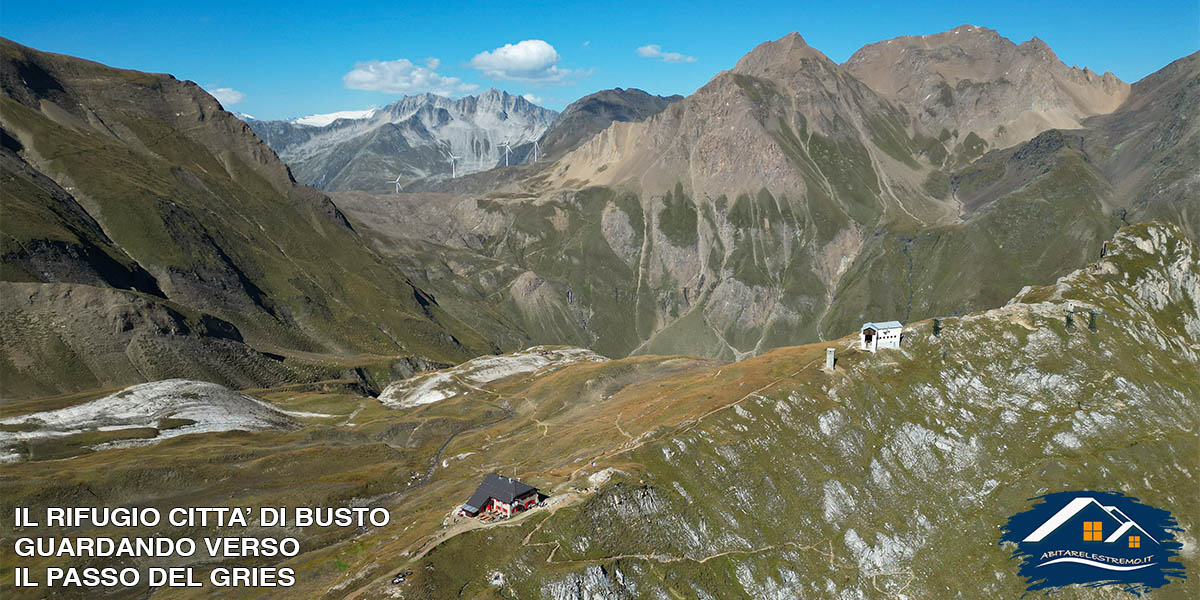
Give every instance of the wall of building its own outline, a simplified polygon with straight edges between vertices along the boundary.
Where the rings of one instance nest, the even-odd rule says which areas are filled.
[[[901,329],[887,329],[885,330],[880,330],[877,339],[877,348],[899,348],[900,344]]]
[[[866,343],[864,334],[861,330],[859,335],[860,348],[874,353],[877,349],[899,348],[902,334],[902,328],[894,328],[892,329],[883,329],[877,330],[870,343]]]

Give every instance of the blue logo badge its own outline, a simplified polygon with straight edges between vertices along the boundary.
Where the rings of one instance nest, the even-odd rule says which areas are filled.
[[[1094,587],[1114,585],[1139,595],[1149,590],[1167,585],[1174,578],[1185,579],[1183,564],[1172,560],[1183,545],[1174,539],[1173,532],[1181,530],[1170,512],[1142,504],[1138,500],[1119,493],[1075,491],[1049,494],[1032,499],[1042,501],[1029,510],[1011,517],[1003,531],[1001,543],[1010,542],[1016,545],[1013,556],[1022,560],[1019,572],[1028,582],[1027,591],[1048,590],[1074,584]]]

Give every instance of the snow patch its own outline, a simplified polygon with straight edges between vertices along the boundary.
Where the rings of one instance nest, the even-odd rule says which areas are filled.
[[[297,118],[290,121],[296,124],[317,127],[324,127],[339,119],[344,119],[357,120],[370,118],[379,110],[377,106],[362,110],[355,110],[341,111],[324,114],[315,114]]]
[[[587,349],[537,346],[525,350],[508,354],[479,357],[453,367],[391,383],[384,390],[378,399],[389,408],[407,408],[441,401],[467,392],[473,387],[516,375],[535,372],[548,368],[564,366],[568,364],[587,362],[601,362],[609,360]]]
[[[300,426],[290,415],[266,403],[213,383],[181,379],[171,379],[132,386],[114,394],[86,403],[56,410],[39,412],[0,420],[2,425],[37,425],[38,429],[30,431],[0,432],[0,455],[6,456],[22,441],[62,437],[93,430],[110,431],[143,427],[156,427],[163,419],[181,419],[193,422],[179,427],[162,430],[153,438],[116,441],[95,446],[100,449],[150,444],[180,435],[237,430],[246,431],[294,428]],[[297,413],[317,416],[317,413]]]

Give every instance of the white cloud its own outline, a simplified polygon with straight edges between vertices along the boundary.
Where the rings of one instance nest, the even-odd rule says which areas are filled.
[[[571,70],[557,68],[557,64],[561,58],[553,46],[543,40],[525,40],[514,44],[508,44],[489,52],[485,51],[478,54],[469,62],[470,66],[478,70],[488,79],[547,83],[560,82],[568,76],[572,74]]]
[[[587,40],[582,43],[583,47],[584,45],[585,47],[590,46],[590,40]]]
[[[406,59],[399,59],[392,61],[371,60],[356,63],[353,69],[344,75],[343,80],[345,87],[353,89],[376,91],[399,94],[407,94],[427,92],[447,96],[474,91],[478,86],[463,82],[458,78],[439,75],[435,70],[441,62],[432,57],[425,60],[426,67],[419,66]]]
[[[525,93],[522,97],[528,101],[534,104],[541,104],[544,102],[544,98],[535,95],[531,93]]]
[[[676,52],[663,52],[660,45],[650,44],[636,48],[636,53],[640,56],[647,58],[654,58],[659,59],[663,62],[676,64],[683,63],[692,63],[698,61],[695,57],[686,55]]]
[[[209,94],[219,101],[223,107],[227,107],[245,100],[245,94],[232,88],[216,88],[207,90]]]

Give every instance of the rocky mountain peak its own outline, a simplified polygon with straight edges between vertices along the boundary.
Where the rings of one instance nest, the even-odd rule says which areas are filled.
[[[793,73],[812,60],[823,65],[835,65],[832,61],[818,50],[809,45],[798,32],[793,32],[777,40],[764,42],[740,59],[733,68],[733,72],[767,78],[772,78],[781,74]]]
[[[1057,56],[1046,42],[1035,36],[1032,38],[1022,43],[1017,46],[1019,50],[1027,54],[1046,61],[1059,61]]]
[[[962,137],[972,133],[992,148],[1008,147],[1029,139],[1048,128],[1080,128],[1082,118],[1113,112],[1128,96],[1129,86],[1110,74],[1102,76],[1064,65],[1044,41],[1036,37],[1018,45],[988,28],[964,25],[943,33],[923,36],[905,36],[868,45],[855,52],[842,66],[874,90],[909,110],[934,135],[958,132]]]
[[[960,44],[981,43],[997,43],[1012,46],[1012,42],[998,33],[996,30],[986,27],[969,24],[963,24],[945,32],[915,37],[929,40],[935,43],[944,43],[943,38],[955,40]]]

